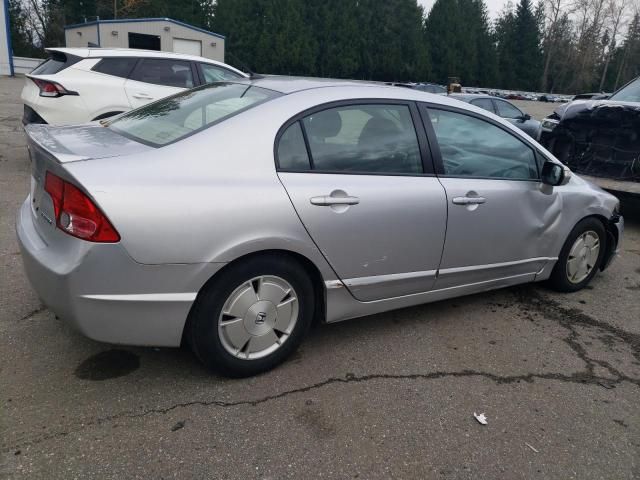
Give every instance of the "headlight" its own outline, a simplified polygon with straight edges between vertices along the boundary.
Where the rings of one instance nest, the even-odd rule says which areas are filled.
[[[549,118],[542,120],[542,129],[548,131],[552,131],[559,123],[559,121],[554,119],[547,119]]]

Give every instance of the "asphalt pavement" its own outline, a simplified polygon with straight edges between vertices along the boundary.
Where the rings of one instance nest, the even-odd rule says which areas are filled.
[[[25,278],[14,230],[15,213],[29,190],[29,166],[20,119],[22,111],[19,95],[23,79],[0,78],[0,477],[15,479],[133,478],[262,479],[360,478],[509,479],[640,479],[640,214],[629,210],[622,254],[608,270],[596,277],[589,288],[571,295],[555,294],[541,285],[526,285],[313,328],[300,350],[285,364],[271,372],[244,380],[228,380],[209,374],[186,349],[129,348],[97,343],[82,337],[41,305]],[[485,413],[488,425],[480,425],[473,413]]]

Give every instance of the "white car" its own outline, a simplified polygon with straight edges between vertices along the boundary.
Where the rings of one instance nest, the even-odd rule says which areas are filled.
[[[244,78],[248,75],[224,63],[196,56],[165,52],[130,49],[74,48],[48,48],[49,58],[27,75],[21,97],[24,104],[23,123],[43,123],[55,125],[76,124],[102,119],[130,110],[181,91],[207,83]]]

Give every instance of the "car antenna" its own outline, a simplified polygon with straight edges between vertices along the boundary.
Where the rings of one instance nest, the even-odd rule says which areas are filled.
[[[231,52],[227,52],[228,55],[231,56],[234,61],[240,65],[245,72],[249,73],[249,78],[252,79],[257,79],[264,78],[263,76],[254,72],[250,69],[246,63],[241,60]]]

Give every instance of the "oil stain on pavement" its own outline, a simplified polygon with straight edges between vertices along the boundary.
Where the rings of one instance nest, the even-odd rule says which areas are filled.
[[[75,376],[80,379],[86,380],[101,381],[128,375],[140,367],[140,361],[139,356],[126,350],[118,349],[111,349],[93,355],[82,362],[75,370]]]

